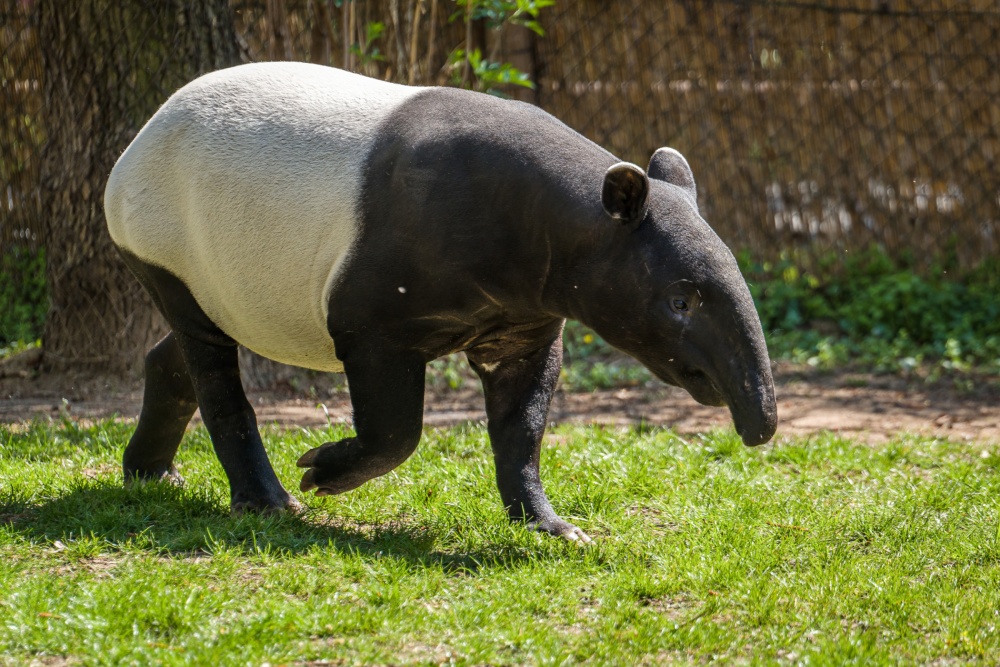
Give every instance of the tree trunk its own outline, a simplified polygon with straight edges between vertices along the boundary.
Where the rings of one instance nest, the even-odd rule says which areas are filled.
[[[204,72],[239,63],[240,53],[228,0],[63,0],[39,3],[39,42],[42,54],[45,104],[40,118],[48,138],[40,166],[50,307],[43,335],[44,366],[51,370],[82,370],[98,374],[137,374],[146,350],[166,332],[166,326],[141,287],[123,264],[109,238],[103,212],[103,191],[113,164],[145,122],[175,89]]]

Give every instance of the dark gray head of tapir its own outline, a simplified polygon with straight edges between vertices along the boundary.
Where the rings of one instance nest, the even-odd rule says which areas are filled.
[[[696,401],[705,405],[729,406],[737,431],[748,447],[769,441],[777,428],[777,412],[770,363],[759,318],[749,291],[733,255],[699,213],[693,174],[683,155],[673,149],[661,148],[654,153],[645,172],[637,165],[621,162],[610,167],[604,177],[601,202],[611,224],[620,226],[603,244],[608,256],[586,268],[600,302],[581,317],[612,345],[634,356],[663,381],[686,389]]]

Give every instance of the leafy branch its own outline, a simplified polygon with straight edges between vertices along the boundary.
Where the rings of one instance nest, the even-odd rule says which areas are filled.
[[[544,30],[538,20],[541,9],[555,4],[555,0],[456,0],[456,9],[449,17],[450,22],[461,20],[466,24],[466,35],[464,47],[457,48],[449,55],[448,64],[451,71],[451,84],[466,87],[499,95],[498,87],[504,85],[515,85],[533,89],[536,85],[532,82],[529,74],[518,69],[513,64],[497,62],[501,42],[500,35],[507,25],[522,26],[540,36],[544,36]],[[498,33],[490,53],[485,57],[482,50],[473,46],[472,31],[472,21],[485,21],[487,27]]]

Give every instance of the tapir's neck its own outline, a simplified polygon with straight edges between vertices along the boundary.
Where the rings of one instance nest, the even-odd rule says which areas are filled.
[[[549,265],[542,297],[542,301],[547,311],[561,318],[577,320],[592,326],[591,313],[609,286],[605,284],[613,270],[609,263],[614,263],[613,248],[616,235],[615,222],[604,212],[600,199],[604,171],[616,160],[611,156],[597,165],[581,164],[552,178],[548,189],[549,195],[544,202],[540,202],[528,217],[541,222],[545,232],[545,242],[549,250]]]
[[[413,313],[394,311],[397,316],[425,316],[424,310],[431,308],[467,322],[473,330],[494,325],[490,317],[529,323],[540,318],[581,318],[588,288],[588,268],[601,260],[600,245],[614,229],[600,204],[604,173],[618,159],[536,107],[454,89],[433,88],[414,96],[387,118],[366,165],[363,236],[361,243],[372,257],[354,256],[353,265],[379,267],[377,278],[415,280],[414,274],[423,275],[424,285],[406,287]],[[370,308],[369,299],[350,308]],[[417,302],[416,294],[425,294],[428,302]],[[475,318],[463,309],[474,307]]]
[[[541,302],[547,313],[562,318],[587,321],[595,293],[601,291],[600,275],[607,271],[608,251],[616,235],[616,223],[604,211],[600,200],[605,171],[619,159],[560,123],[546,123],[544,118],[542,125],[520,128],[507,137],[520,153],[519,160],[502,159],[489,161],[492,170],[503,164],[503,173],[493,170],[490,177],[494,183],[508,184],[500,187],[516,196],[501,197],[507,221],[514,221],[523,244],[523,257],[536,257],[545,262]],[[539,247],[545,247],[544,261],[536,251]]]

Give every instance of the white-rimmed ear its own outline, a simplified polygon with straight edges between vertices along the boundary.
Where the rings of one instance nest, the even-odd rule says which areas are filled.
[[[675,185],[688,192],[697,210],[697,193],[693,173],[688,163],[681,153],[669,147],[663,147],[655,151],[650,160],[647,171],[649,177]]]
[[[610,167],[605,174],[602,190],[602,204],[609,216],[625,224],[638,225],[646,214],[649,183],[647,175],[641,168],[634,164],[626,162],[620,162]]]

